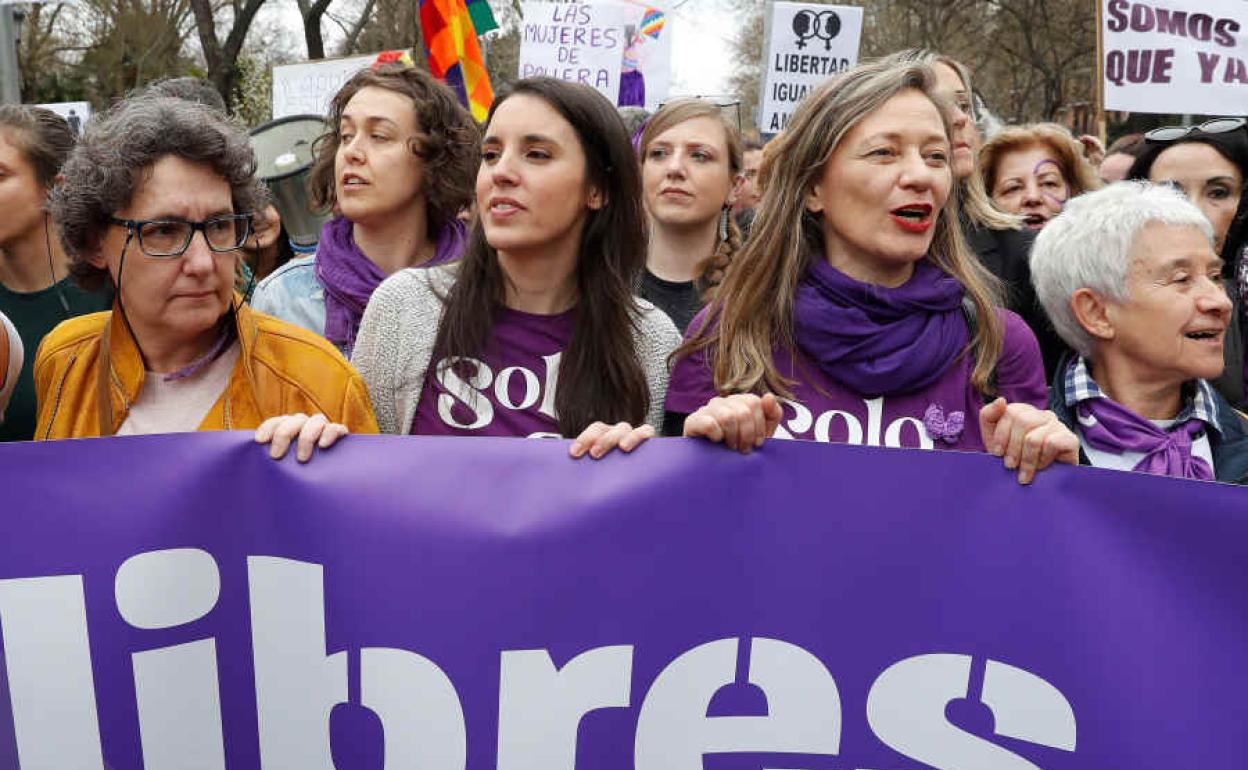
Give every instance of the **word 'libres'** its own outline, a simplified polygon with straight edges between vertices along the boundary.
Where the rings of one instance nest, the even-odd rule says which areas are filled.
[[[767,696],[767,716],[706,716],[714,695],[737,679],[738,638],[717,639],[681,653],[658,674],[638,704],[633,760],[636,770],[701,770],[704,754],[773,753],[837,756],[841,751],[843,705],[837,684],[824,664],[804,648],[781,640],[755,637],[749,643],[748,680]],[[247,560],[260,767],[332,770],[329,712],[348,699],[348,650],[327,654],[322,566],[278,557],[250,556]],[[0,579],[0,619],[18,751],[22,768],[99,768],[103,766],[82,575]],[[575,770],[579,721],[590,711],[633,708],[633,645],[589,648],[558,668],[546,649],[502,650],[498,698],[497,770]],[[972,669],[970,656],[942,653],[909,657],[886,668],[872,684],[864,707],[871,731],[888,748],[933,768],[992,767],[996,770],[1037,770],[1034,764],[999,745],[961,730],[945,717],[948,703],[967,697]],[[185,757],[196,757],[196,768],[226,768],[215,638],[131,653],[143,765],[148,770],[184,767]],[[359,650],[360,704],[374,712],[383,724],[385,767],[464,770],[467,756],[467,726],[456,685],[434,661],[406,649],[366,647]],[[113,586],[117,609],[128,625],[141,630],[168,629],[199,620],[215,609],[221,578],[213,556],[196,548],[143,552],[122,563]],[[1023,669],[989,659],[983,674],[982,702],[992,710],[996,735],[1064,751],[1075,751],[1076,717],[1066,697],[1047,681]]]

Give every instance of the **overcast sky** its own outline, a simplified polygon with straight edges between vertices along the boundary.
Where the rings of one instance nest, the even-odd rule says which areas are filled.
[[[735,34],[737,20],[723,0],[687,0],[672,13],[674,25],[673,38],[672,85],[673,95],[717,95],[727,92],[727,77],[733,72],[729,42]]]

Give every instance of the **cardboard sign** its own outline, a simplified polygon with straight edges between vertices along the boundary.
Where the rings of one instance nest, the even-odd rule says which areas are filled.
[[[307,114],[325,115],[333,97],[345,82],[360,70],[369,67],[377,56],[373,55],[301,63],[274,67],[272,79],[272,118],[276,119],[292,115]]]
[[[767,57],[764,63],[764,85],[760,104],[759,127],[764,134],[775,134],[784,129],[797,105],[811,89],[830,77],[852,68],[857,62],[863,18],[863,8],[853,7],[777,2],[771,5]]]
[[[630,41],[627,36],[628,26],[640,27],[645,9],[639,6],[619,3],[524,3],[522,7],[524,16],[519,64],[519,77],[544,76],[586,84],[594,88],[615,103],[619,96],[623,58]]]
[[[1101,63],[1106,109],[1150,113],[1180,113],[1242,115],[1248,111],[1248,5],[1240,0],[1152,0],[1143,3],[1126,0],[1102,0],[1103,59]]]

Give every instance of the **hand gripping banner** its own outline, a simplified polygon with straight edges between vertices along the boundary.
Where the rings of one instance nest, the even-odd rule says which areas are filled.
[[[1248,498],[1237,488],[1086,469],[1054,468],[1024,489],[990,456],[776,442],[745,458],[706,443],[652,440],[631,456],[571,461],[564,442],[502,439],[422,439],[354,436],[308,463],[274,462],[244,434],[221,433],[0,446],[4,538],[0,539],[0,769],[270,770],[760,770],[979,770],[1246,767]]]

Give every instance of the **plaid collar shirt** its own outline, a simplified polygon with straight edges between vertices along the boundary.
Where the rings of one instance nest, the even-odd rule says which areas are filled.
[[[1203,379],[1196,379],[1183,386],[1184,405],[1173,424],[1180,425],[1193,418],[1199,419],[1221,435],[1217,402],[1211,385]],[[1080,355],[1068,365],[1064,378],[1064,402],[1072,409],[1085,400],[1098,398],[1109,398],[1092,378],[1086,359]]]

